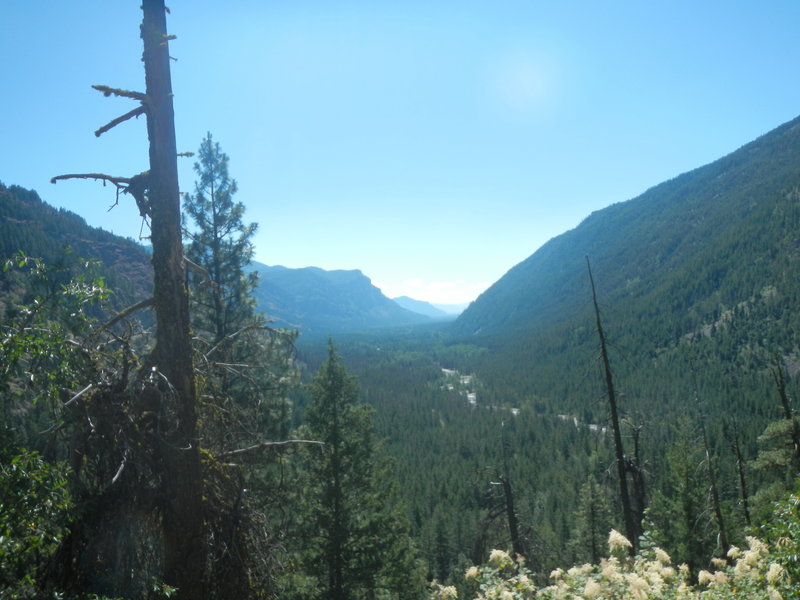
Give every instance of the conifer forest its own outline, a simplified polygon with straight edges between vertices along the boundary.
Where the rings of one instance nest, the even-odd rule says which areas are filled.
[[[0,598],[69,600],[428,599],[800,599],[800,215],[800,119],[788,122],[728,156],[651,188],[639,197],[596,212],[519,263],[454,319],[429,318],[386,305],[352,273],[335,294],[317,279],[281,289],[254,259],[255,224],[237,194],[236,156],[228,156],[212,131],[198,141],[192,158],[178,155],[167,11],[163,0],[142,0],[142,91],[97,84],[95,90],[125,113],[97,129],[95,136],[112,136],[132,119],[146,120],[147,170],[122,173],[85,172],[53,175],[59,187],[86,180],[105,186],[115,210],[129,210],[147,231],[146,245],[90,227],[75,213],[51,208],[35,191],[0,183]],[[177,161],[193,162],[194,186],[180,193]],[[328,331],[318,318],[322,305],[341,311]]]

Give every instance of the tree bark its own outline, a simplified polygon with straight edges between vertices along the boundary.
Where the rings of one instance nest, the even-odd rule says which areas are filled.
[[[151,357],[152,363],[168,383],[164,388],[166,410],[162,410],[160,453],[163,462],[162,497],[164,548],[165,552],[164,583],[178,588],[178,599],[202,600],[205,596],[203,575],[206,569],[206,545],[202,504],[202,477],[198,444],[195,387],[193,374],[188,301],[182,259],[181,226],[173,100],[164,0],[143,0],[143,18],[141,33],[143,39],[150,166],[148,199],[152,213],[151,238],[153,250],[154,284],[154,300],[156,319],[156,343]]]

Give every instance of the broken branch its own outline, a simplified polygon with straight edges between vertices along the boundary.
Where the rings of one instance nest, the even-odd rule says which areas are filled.
[[[208,361],[210,356],[218,349],[244,332],[254,330],[268,330],[270,329],[262,325],[254,324],[246,325],[235,332],[227,335],[214,346],[204,355],[204,359]]]
[[[98,137],[107,131],[119,124],[134,117],[137,117],[145,112],[146,108],[142,105],[111,121],[94,132],[95,136]]]
[[[108,329],[137,310],[151,306],[154,304],[154,298],[150,297],[126,308],[120,312],[106,323],[100,328],[101,331]]]
[[[90,173],[86,174],[66,174],[53,177],[50,181],[54,184],[59,180],[74,179],[87,179],[100,180],[114,184],[118,188],[127,187],[131,180],[130,178],[113,176],[100,173]]]
[[[284,440],[286,441],[272,442],[264,442],[248,447],[218,454],[215,458],[221,460],[261,450],[270,449],[291,445],[302,444],[324,445],[325,442],[309,440]]]
[[[68,401],[64,403],[64,407],[68,406],[75,402],[80,398],[87,392],[93,388],[93,384],[89,383],[91,384],[88,385],[77,393]]]
[[[92,88],[103,93],[107,97],[113,95],[120,97],[125,97],[137,100],[144,103],[146,99],[146,94],[138,92],[109,87],[104,85],[93,85]]]

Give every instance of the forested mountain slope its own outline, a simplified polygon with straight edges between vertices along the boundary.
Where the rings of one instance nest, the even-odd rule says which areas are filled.
[[[586,255],[590,257],[601,297],[606,303],[627,303],[639,318],[655,317],[666,322],[677,318],[677,327],[660,332],[660,342],[672,341],[677,334],[689,333],[722,306],[732,306],[757,294],[766,285],[775,285],[780,293],[790,293],[795,286],[792,277],[800,251],[800,119],[793,120],[717,161],[651,188],[639,197],[593,213],[576,228],[557,237],[508,272],[462,314],[456,324],[458,333],[494,337],[515,331],[527,335],[571,319],[587,307]]]
[[[0,257],[4,260],[21,251],[29,256],[40,258],[50,267],[71,270],[78,259],[98,259],[102,264],[100,272],[118,300],[114,304],[118,309],[148,297],[152,286],[152,269],[147,249],[136,242],[90,226],[77,214],[50,206],[34,191],[13,185],[7,187],[0,183]],[[386,297],[359,271],[327,271],[314,267],[291,269],[254,263],[253,267],[260,275],[256,296],[258,307],[277,325],[325,335],[330,333],[427,322],[430,318],[405,309]],[[9,294],[13,283],[6,277],[0,295],[0,302],[15,301]]]
[[[259,284],[256,294],[259,309],[275,322],[276,326],[297,328],[304,332],[326,335],[331,333],[428,322],[429,317],[407,310],[383,295],[360,270],[325,270],[315,267],[296,269],[279,266],[269,266],[254,262],[252,266],[259,275]]]
[[[800,320],[800,118],[783,125],[720,160],[656,186],[635,199],[595,212],[576,228],[551,240],[526,260],[514,267],[465,311],[453,325],[461,338],[492,349],[476,367],[499,396],[523,398],[554,410],[598,411],[591,399],[603,395],[599,385],[591,388],[585,382],[601,382],[600,376],[585,377],[597,351],[586,258],[590,258],[601,306],[616,353],[616,366],[630,395],[630,409],[647,413],[656,406],[662,412],[671,404],[684,411],[687,398],[697,394],[721,405],[729,400],[722,396],[722,388],[734,386],[739,396],[765,399],[769,387],[768,366],[777,354],[793,369],[796,361]],[[741,401],[736,408],[751,416],[766,409]]]
[[[83,218],[69,211],[57,209],[42,201],[36,192],[14,185],[7,187],[0,183],[0,259],[4,260],[20,252],[43,260],[50,268],[72,270],[79,259],[99,259],[103,265],[101,271],[109,288],[114,290],[115,300],[114,305],[118,307],[147,298],[151,295],[152,273],[149,256],[143,246],[131,240],[120,237],[98,228],[89,227]],[[13,283],[9,276],[2,278],[3,284],[0,298],[4,303],[12,291]]]

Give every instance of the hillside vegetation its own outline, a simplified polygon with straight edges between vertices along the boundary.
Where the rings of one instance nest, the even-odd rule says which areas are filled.
[[[773,519],[774,502],[787,498],[800,471],[799,427],[794,405],[800,359],[798,340],[800,282],[800,120],[795,120],[711,164],[654,187],[637,198],[591,214],[579,227],[555,238],[511,270],[453,322],[437,322],[406,311],[382,295],[361,272],[250,266],[262,276],[259,290],[243,272],[240,305],[249,319],[201,343],[213,328],[195,319],[198,369],[206,397],[202,405],[204,446],[227,458],[231,439],[242,443],[250,458],[239,460],[259,518],[271,537],[266,550],[248,537],[263,559],[263,590],[296,598],[317,594],[324,575],[316,570],[329,540],[308,532],[310,522],[328,523],[327,493],[349,497],[348,534],[362,550],[391,530],[392,548],[403,548],[404,562],[372,564],[390,597],[421,597],[421,580],[436,580],[435,597],[473,597],[478,586],[523,597],[559,597],[601,590],[624,597],[642,597],[639,580],[661,568],[664,594],[700,594],[688,584],[714,585],[719,598],[745,588],[764,597],[789,590],[789,574],[798,574],[795,548],[786,541],[799,522],[796,503],[783,501],[781,523]],[[47,207],[34,192],[0,186],[0,239],[7,257],[21,250],[55,265],[78,255],[100,259],[114,297],[138,300],[147,294],[148,255],[139,245],[88,227],[79,216]],[[336,486],[327,492],[312,475],[327,455],[313,447],[263,460],[250,452],[270,436],[320,437],[334,418],[309,422],[324,400],[338,401],[344,389],[353,428],[351,472],[371,500]],[[622,529],[615,452],[586,259],[593,269],[620,408],[625,475],[642,532],[637,560],[620,557],[609,571],[606,545],[609,529]],[[9,419],[49,461],[64,451],[41,436],[49,420],[41,405],[25,406],[33,392],[21,382],[35,364],[20,362],[20,374],[9,372],[4,381]],[[47,387],[63,409],[97,364],[72,369],[66,343],[62,363],[50,355],[42,365],[64,365],[53,373],[70,385]],[[2,277],[6,312],[19,321],[18,303],[32,300],[29,271],[13,268]],[[48,498],[58,504],[67,468],[58,462],[40,468],[42,480],[56,479]],[[268,331],[294,324],[304,328],[292,351]],[[742,576],[743,559],[726,555],[728,545],[751,548],[754,565]],[[4,330],[9,349],[25,340],[25,329],[14,322]],[[202,300],[207,287],[202,276],[191,284],[194,306],[216,306]],[[375,581],[354,566],[358,588],[366,596]],[[295,385],[296,370],[307,379],[317,371],[316,388]],[[66,522],[38,518],[34,525],[65,531]],[[69,259],[63,281],[80,273],[80,263]],[[247,330],[256,336],[228,348],[225,344]],[[505,555],[494,548],[525,556],[524,569]],[[359,550],[356,567],[381,554]],[[380,506],[391,506],[391,519],[382,521]],[[271,323],[252,313],[257,302]],[[62,306],[47,327],[66,317]],[[320,389],[324,369],[335,375]],[[87,334],[85,324],[70,340]],[[557,571],[584,562],[580,570]],[[403,578],[413,572],[413,587]]]

